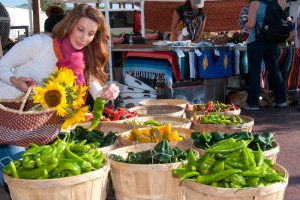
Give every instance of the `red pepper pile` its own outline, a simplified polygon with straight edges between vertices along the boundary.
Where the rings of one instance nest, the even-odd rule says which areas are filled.
[[[124,108],[120,107],[114,110],[114,106],[115,107],[113,104],[104,108],[102,115],[101,121],[117,121],[119,120],[131,118],[135,116],[136,114],[136,112],[127,112]],[[92,115],[87,115],[86,117],[86,121],[91,121],[93,117]]]

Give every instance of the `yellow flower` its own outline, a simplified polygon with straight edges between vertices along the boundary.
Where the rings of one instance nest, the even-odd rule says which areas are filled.
[[[65,68],[61,68],[59,69],[56,67],[54,74],[50,75],[50,79],[55,82],[57,82],[61,84],[65,84],[66,86],[71,87],[74,85],[76,78],[76,77],[71,69]]]
[[[63,124],[62,123],[62,127],[63,129],[67,129],[67,128],[76,124],[80,124],[85,121],[85,116],[88,111],[88,106],[84,106],[86,107],[79,108],[76,113],[74,113],[71,117],[67,118]]]
[[[73,106],[75,109],[79,108],[83,105],[85,104],[85,100],[84,100],[86,93],[86,92],[88,88],[87,86],[81,86],[79,92],[77,99],[74,101],[73,102]]]
[[[63,117],[67,114],[66,107],[68,106],[66,100],[65,88],[63,86],[56,82],[49,82],[45,84],[45,88],[37,87],[35,88],[36,92],[36,93],[33,97],[34,103],[38,103],[42,104],[47,108],[51,108],[55,107],[57,114]]]

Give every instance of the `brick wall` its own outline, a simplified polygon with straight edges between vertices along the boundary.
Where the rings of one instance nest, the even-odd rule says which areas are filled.
[[[207,15],[206,27],[204,31],[207,32],[228,31],[233,30],[239,30],[237,23],[239,16],[241,10],[243,6],[247,4],[248,0],[223,0],[221,1],[209,1],[205,2],[205,11]],[[145,1],[145,25],[146,29],[164,31],[170,31],[172,20],[173,14],[175,10],[178,5],[183,4],[180,2],[153,2]]]

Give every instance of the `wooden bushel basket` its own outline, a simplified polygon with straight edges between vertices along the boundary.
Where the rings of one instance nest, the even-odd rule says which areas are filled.
[[[111,161],[111,169],[110,173],[116,198],[118,200],[154,200],[152,199],[161,200],[183,200],[183,192],[181,184],[178,179],[178,178],[172,175],[172,170],[181,166],[181,162],[165,164],[133,164]],[[151,144],[143,144],[135,145],[119,148],[109,153],[111,154],[120,155],[124,158],[127,157],[128,152],[138,152],[148,150],[154,148],[155,144]]]
[[[33,100],[29,99],[29,96],[32,89],[31,86],[23,98],[23,99],[18,98],[9,100],[0,100],[0,144],[8,144],[26,147],[28,147],[30,143],[35,143],[41,145],[48,143],[54,140],[59,133],[63,118],[57,115],[55,109],[53,108],[40,111],[34,111],[30,110],[34,105]]]
[[[172,105],[149,105],[147,106],[139,106],[128,109],[131,112],[136,112],[138,116],[165,116],[178,117],[182,117],[185,113],[185,111],[183,107]]]
[[[186,100],[180,99],[160,99],[158,100],[145,100],[140,102],[139,105],[141,106],[158,105],[172,105],[179,106],[185,108],[187,103],[190,103]]]
[[[95,171],[90,172],[75,176],[68,177],[62,178],[50,179],[38,180],[20,179],[16,179],[4,174],[4,180],[8,185],[10,192],[11,198],[14,200],[40,200],[44,199],[59,200],[105,200],[107,195],[108,185],[108,176],[110,168],[109,161],[102,168]]]
[[[283,200],[284,198],[285,190],[288,184],[289,175],[285,168],[280,165],[276,164],[272,167],[280,173],[285,175],[286,182],[278,182],[268,186],[262,187],[253,187],[237,189],[233,188],[226,188],[216,187],[195,182],[189,181],[183,181],[182,185],[183,185],[184,194],[185,200],[226,200],[238,199],[247,200],[251,200],[255,199],[266,200],[272,199],[273,200]]]

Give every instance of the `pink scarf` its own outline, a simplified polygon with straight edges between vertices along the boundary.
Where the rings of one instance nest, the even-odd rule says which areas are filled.
[[[58,68],[65,67],[72,70],[77,78],[76,77],[76,82],[79,86],[83,85],[81,84],[86,85],[85,78],[84,79],[85,59],[85,51],[84,49],[78,50],[74,49],[69,39],[70,38],[66,38],[61,40],[57,40],[59,45],[60,49],[63,59],[59,59],[57,63],[56,64]]]

